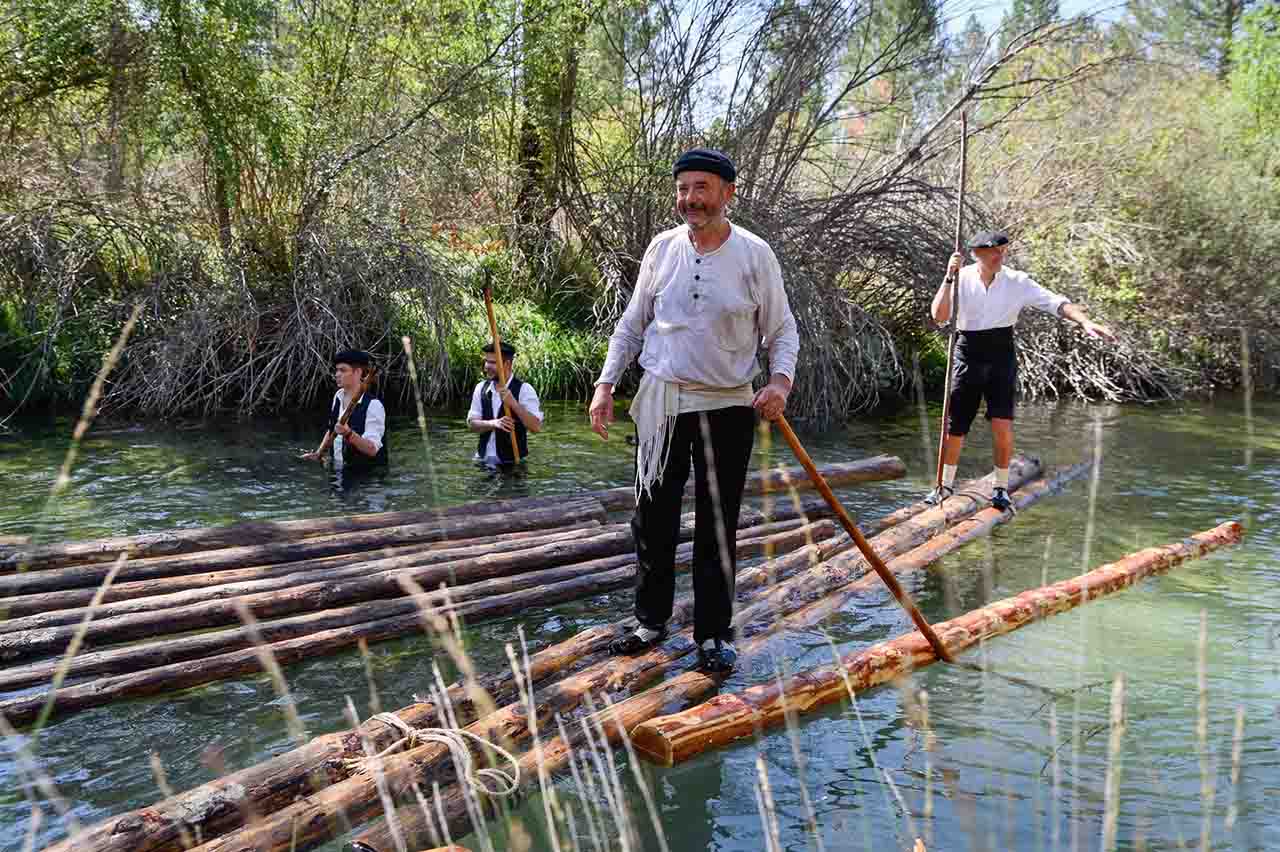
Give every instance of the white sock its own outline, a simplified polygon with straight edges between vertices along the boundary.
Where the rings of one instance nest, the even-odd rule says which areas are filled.
[[[661,634],[660,630],[651,629],[643,625],[637,625],[634,633],[643,641],[648,642],[653,640]]]
[[[715,641],[714,637],[705,639],[700,643],[700,647],[705,650],[713,649]],[[734,650],[731,640],[720,640],[722,647],[731,651]]]
[[[995,487],[1003,488],[1007,490],[1009,482],[1009,467],[1003,468],[994,468],[995,480]]]
[[[942,481],[944,486],[953,487],[957,471],[958,465],[952,465],[944,464]]]

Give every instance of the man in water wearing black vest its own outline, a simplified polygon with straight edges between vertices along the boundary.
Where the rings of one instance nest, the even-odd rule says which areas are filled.
[[[389,462],[385,443],[386,431],[386,414],[382,402],[374,397],[372,387],[368,388],[345,425],[338,422],[349,401],[358,393],[370,369],[371,357],[366,351],[346,350],[335,355],[333,360],[335,381],[338,386],[330,408],[327,435],[333,433],[332,454],[335,470],[340,470],[347,474],[359,474],[386,467]],[[321,461],[326,457],[320,448],[301,457],[308,460]]]
[[[951,284],[957,274],[960,310],[956,322],[958,334],[953,371],[949,418],[943,449],[943,482],[926,497],[926,502],[937,506],[954,493],[954,481],[963,444],[982,399],[986,397],[986,415],[992,429],[995,484],[992,505],[1003,512],[1013,505],[1008,495],[1009,467],[1014,448],[1013,418],[1017,375],[1013,328],[1023,307],[1030,307],[1075,322],[1088,336],[1114,342],[1116,336],[1107,328],[1092,321],[1081,307],[1039,285],[1027,274],[1003,265],[1010,239],[1003,232],[991,231],[977,234],[969,243],[977,263],[962,267],[964,256],[958,252],[951,257],[947,274],[932,301],[932,316],[941,325],[952,317]]]
[[[527,434],[540,432],[543,418],[538,397],[532,386],[515,377],[513,371],[514,347],[504,342],[501,346],[503,359],[508,382],[506,387],[499,387],[497,363],[492,342],[483,346],[485,380],[476,385],[466,423],[472,431],[480,433],[475,459],[491,467],[513,464],[515,460],[509,435],[514,432],[521,459],[527,458],[529,453]]]

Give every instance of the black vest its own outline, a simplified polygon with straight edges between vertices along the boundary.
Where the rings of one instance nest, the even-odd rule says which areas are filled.
[[[506,433],[499,430],[480,433],[477,446],[477,455],[482,461],[486,456],[488,442],[491,438],[497,440],[496,450],[500,463],[509,464],[515,462],[510,439]],[[481,406],[481,419],[490,420],[503,416],[505,407],[499,398],[498,413],[494,414],[492,404],[492,398],[488,392],[494,382],[488,379],[483,385],[480,392]],[[521,458],[527,458],[529,454],[526,428],[520,419],[513,415],[514,431]],[[508,382],[508,386],[514,396],[518,400],[523,383],[513,376]]]
[[[370,457],[348,445],[344,447],[343,460],[344,468],[352,471],[369,470],[388,465],[387,441],[388,435],[384,432],[381,446],[376,456]],[[349,419],[347,425],[355,432],[363,436],[368,408],[373,397],[367,392],[356,406]],[[333,431],[341,415],[340,400],[335,396],[329,418],[329,430]]]

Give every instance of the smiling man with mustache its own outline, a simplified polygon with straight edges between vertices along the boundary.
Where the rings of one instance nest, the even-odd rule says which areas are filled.
[[[757,412],[771,421],[783,414],[793,379],[799,343],[778,260],[766,241],[726,219],[726,208],[735,195],[736,169],[728,156],[712,149],[695,148],[682,155],[674,164],[675,208],[686,224],[657,235],[647,248],[629,305],[611,337],[608,352],[589,411],[592,428],[605,440],[613,417],[613,388],[637,353],[644,374],[630,409],[636,426],[637,505],[633,521],[638,563],[635,602],[636,628],[613,643],[613,653],[634,655],[663,641],[674,598],[674,564],[683,494],[691,467],[694,472],[696,507],[693,577],[695,597],[694,636],[704,671],[729,672],[737,660],[732,644],[736,534],[741,498],[753,443]],[[756,392],[751,383],[760,372],[758,352],[762,345],[768,350],[770,381]]]

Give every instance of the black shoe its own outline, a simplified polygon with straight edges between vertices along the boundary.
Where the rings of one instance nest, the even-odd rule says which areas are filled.
[[[711,673],[726,673],[732,671],[736,663],[737,653],[730,642],[720,639],[712,639],[699,646],[699,659],[698,668],[704,672]]]
[[[637,628],[614,640],[609,647],[610,652],[615,655],[634,655],[650,649],[659,644],[667,638],[667,631],[665,627],[655,631],[651,628],[639,626]],[[640,630],[645,630],[649,636],[640,634]]]
[[[955,492],[953,487],[945,485],[940,485],[933,490],[924,498],[924,502],[928,505],[935,506],[941,505],[946,499],[954,495]]]
[[[1001,511],[1006,511],[1012,508],[1013,505],[1006,488],[996,487],[993,489],[992,506]]]

